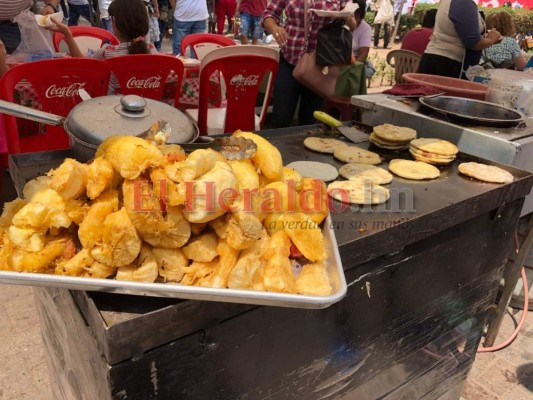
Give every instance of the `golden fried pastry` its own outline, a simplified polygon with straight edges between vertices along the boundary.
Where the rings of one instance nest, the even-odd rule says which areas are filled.
[[[86,192],[87,190],[87,195],[90,199],[94,199],[110,188],[113,182],[115,172],[111,163],[102,157],[98,157],[88,166],[87,183]]]
[[[247,190],[259,189],[259,176],[257,172],[257,168],[253,165],[250,159],[243,159],[241,160],[233,160],[228,162],[238,180],[239,184],[240,191]]]
[[[117,269],[116,276],[116,280],[123,280],[139,282],[145,282],[150,283],[155,281],[158,276],[158,265],[156,259],[153,254],[151,249],[147,244],[143,244],[140,250],[138,257],[129,265],[124,266]]]
[[[182,249],[184,253],[187,258],[197,262],[210,262],[218,255],[217,252],[218,239],[217,235],[213,232],[209,232],[196,237],[192,237],[189,241],[187,246]]]
[[[287,213],[282,218],[282,223],[284,231],[303,255],[310,261],[317,262],[325,260],[326,254],[323,235],[321,230],[318,225],[302,213]]]
[[[229,219],[227,228],[226,239],[229,246],[235,249],[241,250],[252,246],[256,241],[260,239],[264,230],[262,223],[253,213],[240,212],[238,213],[234,213]]]
[[[262,270],[262,274],[263,284],[266,290],[270,291],[292,293],[295,291],[295,280],[293,275],[291,262],[289,258],[291,241],[284,231],[278,231],[271,236],[268,242],[263,256],[264,266]]]
[[[266,139],[256,134],[249,132],[243,132],[238,130],[233,135],[238,137],[242,137],[253,140],[257,146],[257,151],[251,160],[255,167],[259,169],[261,174],[265,175],[270,180],[280,180],[283,175],[283,166],[281,154],[277,148]]]
[[[59,193],[65,200],[77,198],[85,194],[88,180],[88,175],[89,167],[73,159],[67,158],[58,168],[49,172],[50,180],[49,187]]]
[[[152,251],[158,264],[159,274],[164,280],[166,282],[180,282],[184,275],[185,268],[188,266],[189,260],[184,254],[181,249],[176,249],[160,248],[154,247]]]
[[[332,289],[324,263],[317,263],[315,264],[306,264],[296,279],[296,292],[301,294],[315,296],[326,296],[331,295]]]
[[[134,179],[138,178],[140,174],[149,168],[153,168],[162,165],[165,161],[165,157],[160,149],[154,144],[138,137],[117,135],[111,136],[105,139],[97,150],[96,157],[103,156],[124,179]]]

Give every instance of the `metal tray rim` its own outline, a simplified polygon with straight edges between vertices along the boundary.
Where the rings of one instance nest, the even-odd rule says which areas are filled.
[[[99,291],[110,293],[186,299],[237,303],[311,309],[321,309],[326,308],[341,300],[347,294],[347,285],[330,215],[324,220],[323,232],[329,254],[328,260],[326,261],[328,270],[332,270],[337,274],[338,290],[334,294],[321,297],[317,296],[237,289],[201,287],[167,283],[146,283],[108,279],[87,278],[35,273],[30,273],[0,270],[0,283],[35,286],[56,287],[77,290]]]

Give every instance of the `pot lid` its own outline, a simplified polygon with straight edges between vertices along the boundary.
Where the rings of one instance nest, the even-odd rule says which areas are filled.
[[[87,144],[97,146],[105,139],[111,135],[122,134],[136,136],[148,130],[156,121],[165,120],[170,124],[171,134],[168,143],[187,143],[192,142],[198,137],[198,128],[185,114],[166,103],[133,95],[113,95],[93,98],[80,103],[73,108],[68,116],[65,124],[69,134],[74,138]]]

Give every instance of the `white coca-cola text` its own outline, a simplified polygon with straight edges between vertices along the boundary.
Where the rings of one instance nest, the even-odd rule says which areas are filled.
[[[72,97],[78,95],[79,90],[85,88],[85,82],[80,83],[72,83],[68,86],[62,86],[53,85],[49,86],[45,92],[45,98]]]
[[[160,87],[161,83],[161,76],[154,76],[143,79],[137,79],[136,77],[132,77],[128,80],[126,84],[127,88],[146,89],[156,89]]]
[[[235,86],[255,86],[259,84],[259,75],[250,75],[246,77],[242,76],[244,75],[239,74],[232,77],[230,81],[230,85]]]

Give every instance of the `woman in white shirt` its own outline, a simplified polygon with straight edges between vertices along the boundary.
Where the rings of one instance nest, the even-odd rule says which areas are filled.
[[[352,50],[355,60],[365,64],[366,77],[371,77],[375,72],[375,71],[371,63],[367,60],[371,43],[372,29],[370,25],[364,20],[366,12],[366,0],[356,0],[355,2],[360,7],[355,11],[354,15],[356,23],[356,27],[353,33]]]

